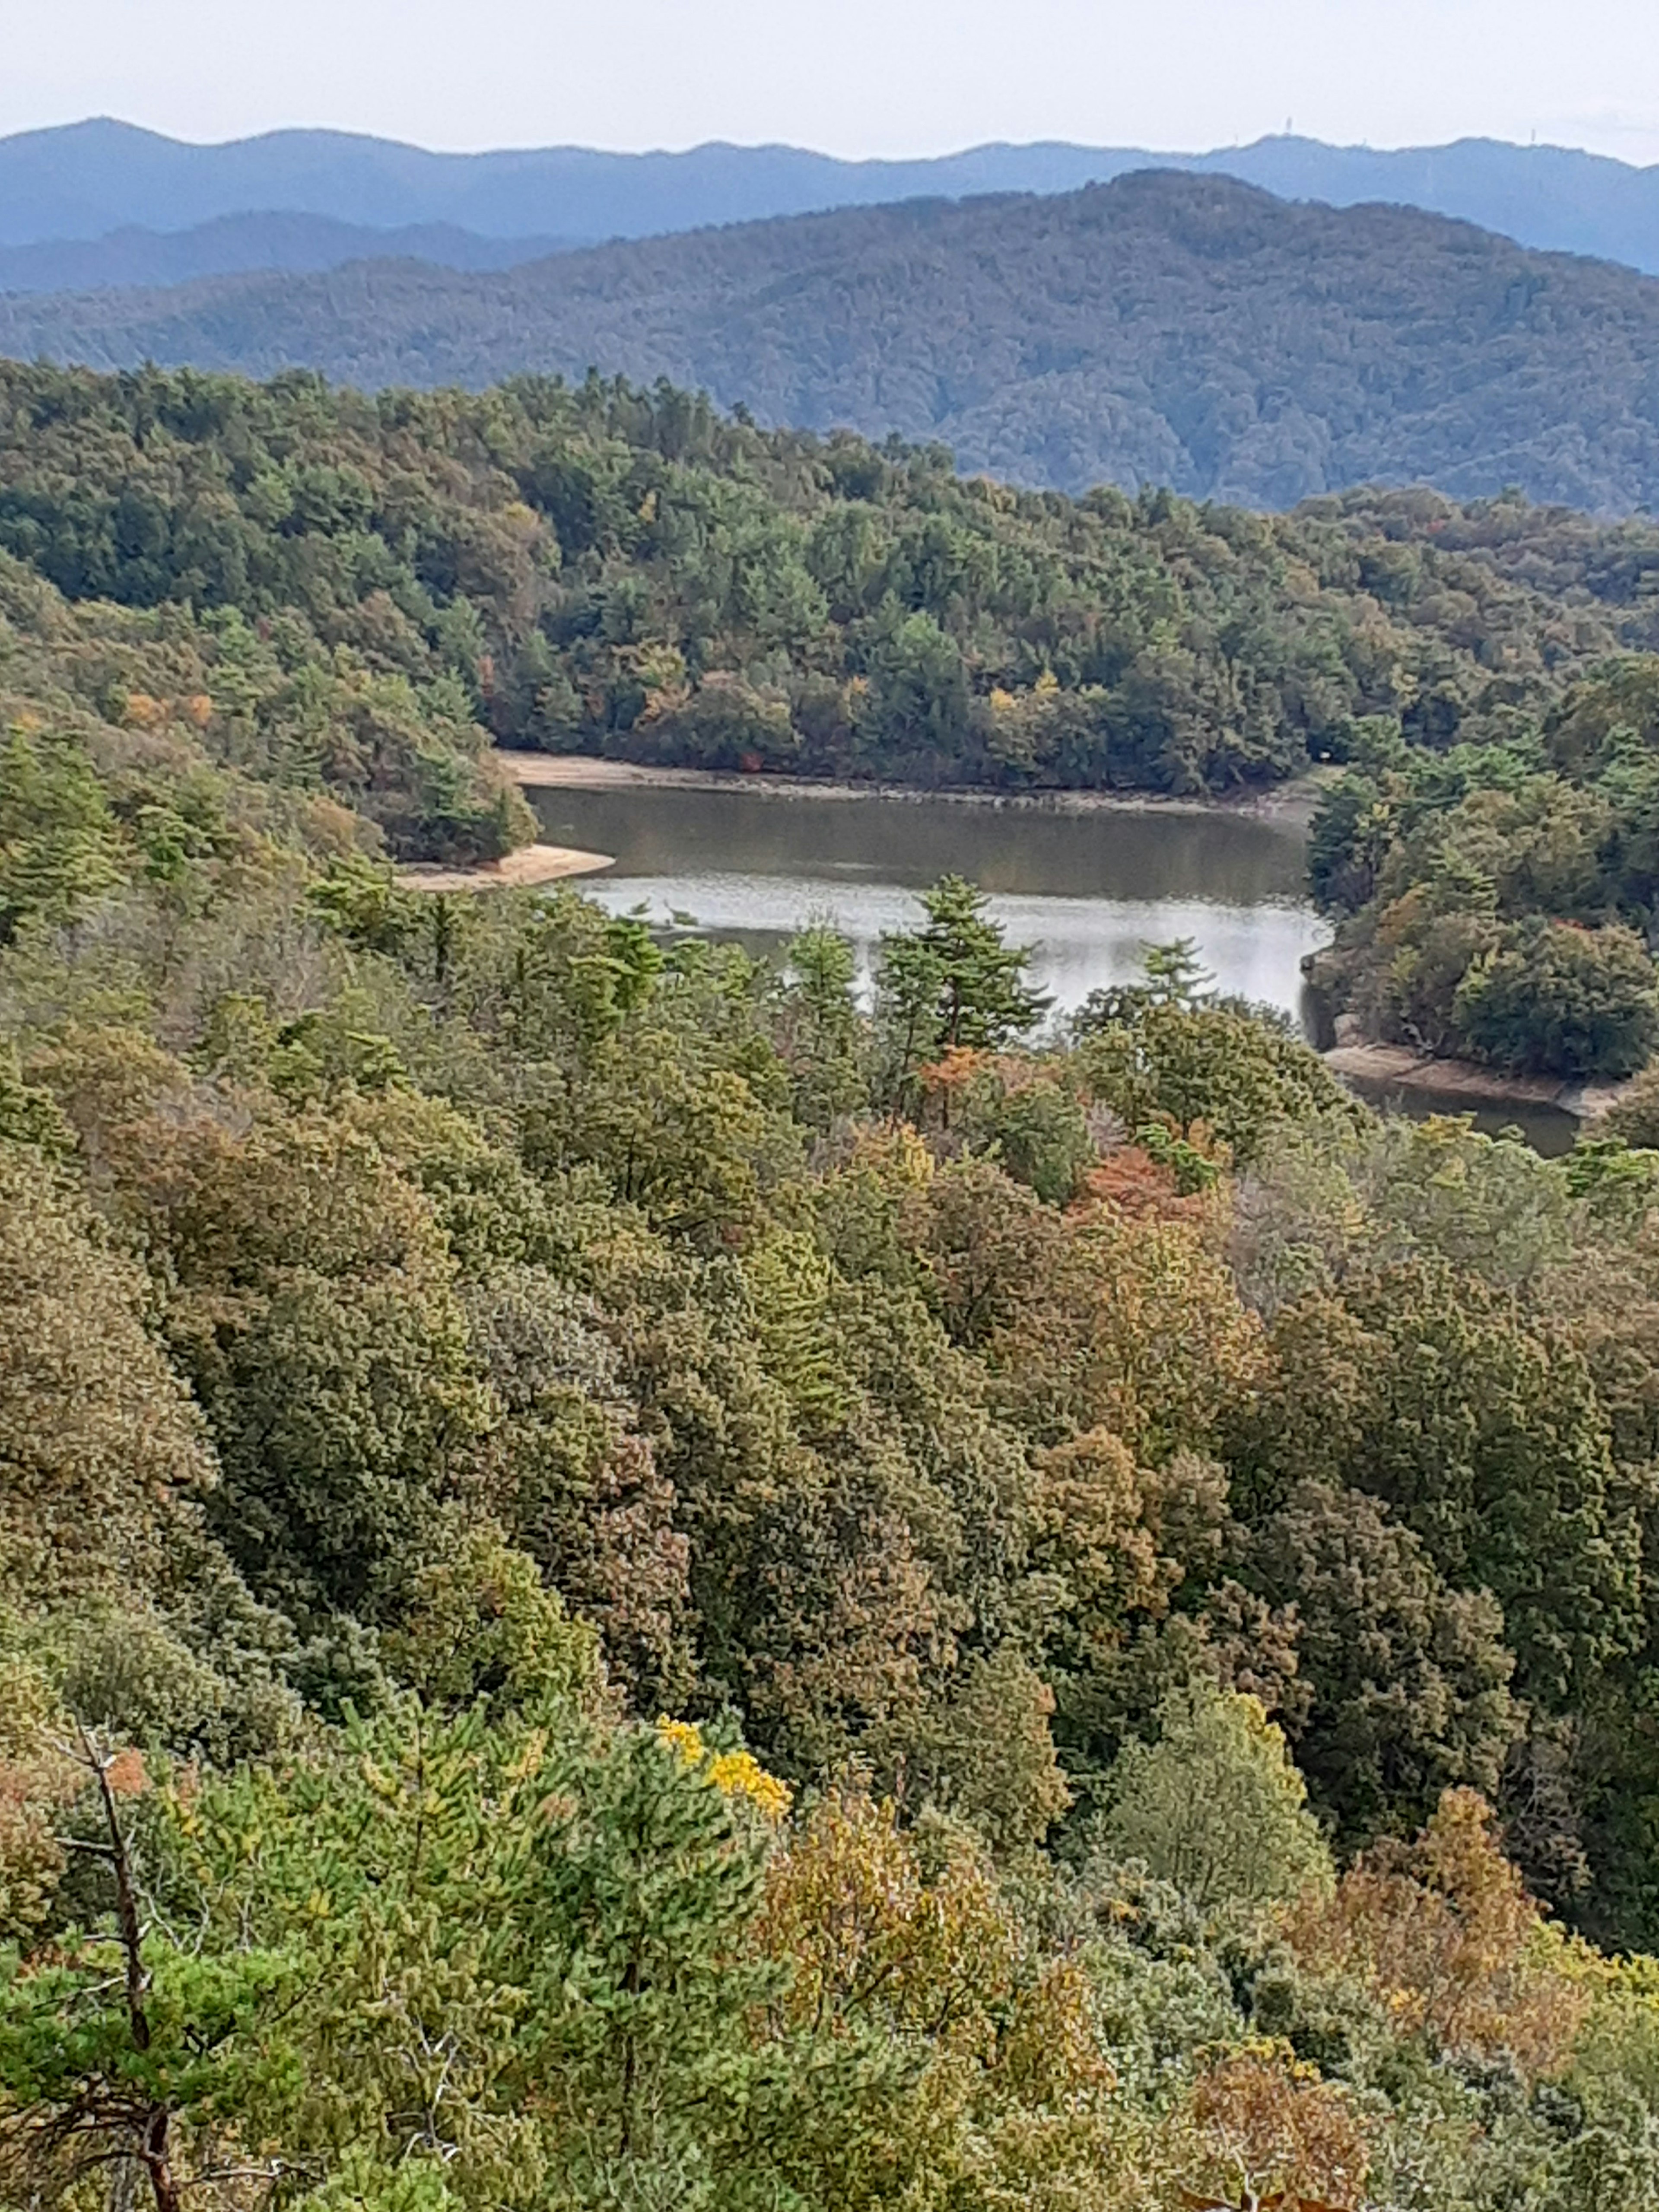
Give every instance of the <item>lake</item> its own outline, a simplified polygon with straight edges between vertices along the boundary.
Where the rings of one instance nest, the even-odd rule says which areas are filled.
[[[1062,1015],[1079,1006],[1092,990],[1139,976],[1145,945],[1190,936],[1219,988],[1291,1012],[1311,1042],[1323,1042],[1317,1006],[1301,974],[1301,958],[1330,935],[1305,898],[1304,832],[1294,823],[1225,811],[1154,807],[1063,811],[951,799],[640,785],[604,789],[543,787],[526,791],[548,841],[614,854],[615,868],[574,886],[611,913],[641,909],[662,928],[694,927],[772,958],[805,923],[828,919],[853,942],[866,988],[880,933],[914,926],[921,916],[917,894],[948,871],[970,878],[990,894],[992,912],[1014,941],[1035,946],[1034,976]],[[1490,1133],[1516,1127],[1546,1157],[1571,1150],[1578,1125],[1555,1107],[1501,1105],[1477,1110],[1474,1125]],[[1469,1101],[1355,1085],[1372,1103],[1414,1115],[1469,1111]]]
[[[639,908],[665,927],[691,918],[697,928],[766,953],[812,920],[830,920],[853,942],[866,981],[880,933],[915,926],[921,915],[917,893],[949,871],[970,878],[991,895],[991,911],[1014,941],[1035,946],[1034,977],[1062,1013],[1077,1008],[1094,989],[1137,977],[1145,945],[1190,936],[1219,987],[1313,1020],[1299,962],[1330,933],[1304,899],[1303,834],[1296,826],[1238,814],[1158,808],[1066,811],[952,799],[641,786],[614,790],[538,789],[528,793],[548,840],[614,854],[614,870],[581,881],[580,890],[613,913]]]

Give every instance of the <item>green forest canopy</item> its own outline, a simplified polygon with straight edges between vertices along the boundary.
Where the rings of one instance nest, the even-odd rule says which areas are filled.
[[[780,972],[557,895],[437,898],[402,889],[380,854],[516,836],[483,719],[506,694],[504,604],[429,582],[422,631],[370,507],[331,531],[237,528],[238,501],[177,490],[168,535],[113,519],[110,388],[69,380],[93,405],[76,434],[44,421],[31,458],[68,520],[0,575],[0,2195],[8,2204],[364,2207],[1114,2212],[1208,2202],[1596,2212],[1659,2197],[1659,1899],[1654,1873],[1659,1166],[1638,1087],[1623,1124],[1556,1163],[1455,1122],[1376,1119],[1273,1019],[1207,997],[1177,948],[1056,1036],[973,887],[948,878],[881,951],[874,1006],[860,1007],[846,945],[809,931]],[[1447,522],[1589,573],[1601,535],[1518,511]],[[235,598],[161,587],[191,530],[246,553]],[[1603,744],[1590,687],[1551,739],[1574,775]],[[1145,560],[1207,520],[1176,506],[1117,526]],[[357,629],[379,592],[418,643],[401,671]],[[379,415],[309,384],[245,404]],[[953,502],[975,496],[914,459],[867,458]],[[791,447],[733,428],[732,471]],[[64,596],[81,547],[107,596]]]
[[[436,730],[473,719],[501,743],[928,781],[1228,792],[1348,756],[1375,717],[1396,720],[1407,743],[1437,750],[1541,719],[1567,682],[1609,653],[1658,646],[1659,530],[1642,520],[1610,526],[1510,498],[1463,509],[1426,492],[1349,495],[1278,518],[1100,489],[1079,501],[956,477],[944,452],[758,430],[679,392],[526,380],[484,394],[388,392],[374,400],[295,373],[264,386],[186,372],[110,377],[15,366],[0,368],[0,544],[72,599],[189,610],[213,640],[240,613],[286,676],[301,662],[411,689]]]

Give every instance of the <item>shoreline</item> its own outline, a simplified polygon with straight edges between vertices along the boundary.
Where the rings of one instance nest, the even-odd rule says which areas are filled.
[[[1617,1102],[1626,1086],[1619,1082],[1594,1082],[1544,1076],[1507,1076],[1476,1063],[1424,1054],[1407,1046],[1374,1042],[1339,1044],[1321,1054],[1332,1073],[1352,1081],[1444,1099],[1454,1112],[1460,1103],[1553,1110],[1582,1121],[1594,1121]]]
[[[396,869],[398,887],[437,894],[527,888],[603,872],[614,865],[613,856],[580,848],[538,843],[523,847],[495,861],[460,866],[431,863],[410,864]]]
[[[1087,790],[1011,791],[970,786],[932,788],[884,782],[861,783],[636,763],[582,755],[501,750],[495,757],[524,789],[605,791],[653,788],[737,792],[773,799],[876,799],[915,803],[935,800],[1015,811],[1081,814],[1110,811],[1232,816],[1305,830],[1325,784],[1317,772],[1246,796],[1173,796],[1164,793]]]

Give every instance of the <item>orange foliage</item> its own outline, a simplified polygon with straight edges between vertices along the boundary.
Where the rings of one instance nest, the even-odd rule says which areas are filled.
[[[1182,2189],[1180,2202],[1194,2212],[1352,2212],[1360,2201],[1370,2160],[1366,2124],[1345,2087],[1320,2080],[1315,2069],[1296,2062],[1287,2047],[1264,2045],[1224,2057],[1199,2078],[1182,2121],[1194,2138],[1188,2155],[1197,2189]]]
[[[155,729],[176,718],[186,721],[199,731],[206,728],[215,711],[211,696],[204,692],[188,694],[170,701],[141,691],[133,691],[125,696],[121,717],[130,728]]]
[[[149,1780],[142,1752],[133,1748],[127,1748],[117,1753],[106,1769],[106,1778],[112,1794],[118,1797],[140,1796],[147,1787]]]
[[[1180,1196],[1173,1171],[1156,1162],[1139,1146],[1126,1144],[1113,1148],[1084,1177],[1087,1200],[1111,1206],[1132,1218],[1189,1218],[1202,1212],[1207,1201],[1204,1194]]]
[[[954,1093],[965,1088],[993,1066],[993,1055],[980,1048],[953,1045],[938,1062],[927,1063],[916,1069],[916,1079],[924,1098],[939,1093]]]
[[[1564,1969],[1559,1944],[1496,1839],[1493,1813],[1475,1791],[1447,1790],[1429,1825],[1410,1846],[1385,1843],[1362,1856],[1340,1882],[1334,1900],[1308,1900],[1290,1929],[1294,1947],[1307,1965],[1360,1978],[1405,2033],[1426,2034],[1443,2049],[1508,2054],[1528,2077],[1550,2077],[1565,2066],[1586,2014],[1589,1995]]]

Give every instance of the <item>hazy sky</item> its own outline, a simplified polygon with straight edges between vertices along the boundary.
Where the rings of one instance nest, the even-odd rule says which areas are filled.
[[[0,131],[109,112],[194,140],[221,138],[290,124],[331,125],[457,149],[565,142],[625,148],[782,139],[849,155],[936,152],[993,138],[1054,138],[1194,150],[1285,128],[1339,141],[1401,145],[1477,133],[1585,146],[1640,161],[1659,161],[1659,0],[0,0]]]

